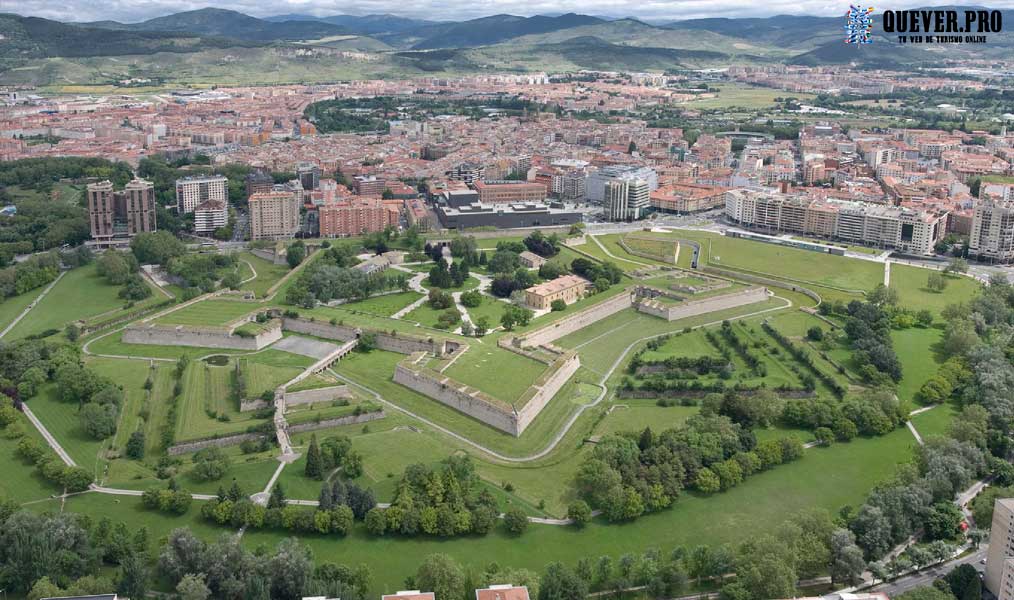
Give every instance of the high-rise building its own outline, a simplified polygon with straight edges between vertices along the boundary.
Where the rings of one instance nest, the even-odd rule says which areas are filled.
[[[281,239],[293,237],[299,229],[301,198],[291,191],[256,192],[248,199],[249,215],[251,230],[251,239]]]
[[[123,191],[115,191],[112,182],[106,181],[89,184],[86,190],[90,231],[93,245],[101,247],[124,245],[129,242],[130,237],[143,232],[151,232],[156,230],[156,215],[154,187],[152,183],[141,179],[134,179],[127,184]]]
[[[225,176],[217,175],[210,176],[188,177],[176,181],[176,191],[177,209],[180,214],[188,214],[194,212],[197,206],[209,201],[220,201],[224,203],[228,201],[228,180]]]
[[[625,179],[613,179],[605,184],[603,204],[607,219],[614,221],[629,221],[643,218],[648,211],[650,203],[650,191],[648,182],[640,179]]]
[[[297,178],[300,182],[304,190],[310,191],[318,189],[320,178],[320,167],[314,163],[302,162],[297,164],[296,171]]]
[[[986,561],[984,582],[987,589],[1000,600],[1014,600],[1014,499],[1008,498],[999,498],[995,502],[990,532],[989,548]]]
[[[228,210],[226,204],[221,201],[209,200],[196,207],[194,211],[194,231],[199,234],[207,234],[212,233],[217,229],[224,227],[228,224]]]
[[[364,196],[381,196],[388,185],[383,178],[378,178],[375,176],[371,175],[369,176],[355,176],[352,182],[353,188],[356,194]]]
[[[1007,263],[1014,262],[1014,199],[1008,200],[988,195],[985,199],[979,201],[975,206],[969,244],[969,255],[985,261]]]

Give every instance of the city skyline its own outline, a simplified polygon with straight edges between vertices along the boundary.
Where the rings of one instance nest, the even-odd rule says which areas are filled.
[[[554,1],[544,0],[521,5],[493,0],[482,2],[440,2],[426,1],[409,6],[389,0],[357,0],[339,5],[328,0],[288,0],[267,4],[247,0],[213,3],[183,0],[115,0],[111,2],[99,2],[95,0],[71,0],[58,6],[42,0],[27,0],[4,9],[23,16],[33,16],[69,22],[82,22],[110,20],[132,23],[177,13],[208,8],[232,10],[260,18],[268,18],[283,15],[304,15],[318,17],[341,15],[359,16],[385,14],[401,17],[437,21],[461,21],[502,14],[525,16],[566,14],[570,12],[610,19],[633,18],[652,23],[660,23],[699,18],[731,18],[772,17],[782,15],[811,16],[837,16],[847,8],[847,3],[818,0],[777,0],[765,3],[756,3],[740,0],[717,2],[713,0],[684,0],[680,2],[646,2],[635,7],[610,0],[594,0],[579,2],[575,0]],[[937,3],[906,0],[883,8],[878,6],[877,12],[941,5]],[[1000,0],[987,5],[992,9],[1014,9],[1014,0]]]

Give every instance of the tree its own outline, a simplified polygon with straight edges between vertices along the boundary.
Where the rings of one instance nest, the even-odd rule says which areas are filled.
[[[267,508],[284,508],[286,505],[286,497],[283,489],[281,483],[276,483],[270,493]]]
[[[538,600],[585,600],[588,594],[588,582],[578,576],[570,569],[558,562],[548,564],[541,578]]]
[[[104,405],[92,402],[88,402],[81,409],[79,413],[79,420],[82,427],[90,436],[96,439],[104,439],[116,432],[118,410],[116,405],[112,404],[106,404]]]
[[[35,582],[27,596],[28,600],[40,600],[44,598],[56,598],[65,596],[64,590],[52,582],[48,576],[44,576]]]
[[[957,538],[962,533],[961,524],[963,520],[963,515],[960,509],[952,502],[940,502],[933,505],[926,516],[924,524],[926,536],[931,540],[949,540]]]
[[[898,301],[898,294],[896,289],[886,286],[882,283],[878,283],[868,296],[868,302],[879,307],[896,305]]]
[[[699,470],[697,474],[697,478],[695,484],[697,489],[703,493],[709,494],[717,492],[721,490],[721,482],[718,476],[710,469],[705,467]]]
[[[926,288],[936,293],[941,293],[946,289],[948,282],[946,278],[938,272],[934,271],[928,274]]]
[[[449,556],[445,554],[433,554],[426,557],[418,569],[415,576],[415,584],[421,590],[433,592],[437,598],[453,599],[461,597],[464,591],[465,577],[461,567]]]
[[[929,327],[933,324],[934,320],[934,316],[931,310],[925,309],[920,309],[916,314],[916,319],[918,324],[922,327]]]
[[[831,558],[830,572],[833,582],[849,586],[854,585],[860,581],[866,566],[862,550],[856,545],[854,533],[846,529],[838,529],[832,533],[830,542]]]
[[[117,593],[129,598],[144,598],[150,586],[151,572],[148,566],[148,558],[145,553],[131,552],[122,559],[119,579],[117,585]]]
[[[324,473],[320,451],[317,441],[316,434],[312,435],[309,447],[307,451],[304,473],[304,476],[319,480],[324,478]]]
[[[366,513],[365,524],[367,529],[371,534],[380,536],[385,533],[387,525],[385,513],[383,509],[374,507]]]
[[[528,528],[528,519],[524,512],[518,508],[511,508],[505,513],[504,520],[505,529],[510,533],[514,535],[521,535]]]
[[[139,264],[159,264],[166,267],[171,259],[186,254],[186,248],[184,244],[170,233],[165,231],[159,231],[148,233],[140,233],[131,240],[131,249]]]
[[[835,434],[829,427],[819,427],[814,430],[814,436],[818,444],[822,446],[828,446],[832,444],[835,439]]]
[[[561,299],[556,299],[551,302],[551,311],[556,312],[562,311],[566,309],[567,305],[565,301]]]
[[[220,448],[214,447],[209,447],[198,451],[193,457],[194,466],[191,472],[194,477],[200,481],[212,481],[220,479],[224,476],[229,469],[230,465],[230,461],[228,457]]]
[[[945,273],[954,274],[963,274],[967,272],[969,268],[968,262],[961,258],[953,258],[945,269]]]
[[[480,316],[475,322],[474,333],[476,337],[483,337],[488,332],[489,328],[489,318],[485,316]]]
[[[818,326],[813,326],[807,330],[807,338],[813,341],[818,342],[824,339],[824,333],[822,329]]]
[[[581,500],[577,500],[569,505],[567,513],[567,517],[572,521],[574,525],[580,528],[585,526],[592,519],[592,513],[591,509],[585,501]]]
[[[185,574],[175,588],[180,600],[206,600],[211,597],[211,591],[206,584],[204,574]]]
[[[145,435],[143,430],[139,429],[132,433],[125,447],[125,452],[128,457],[135,460],[139,460],[144,457],[145,443]]]

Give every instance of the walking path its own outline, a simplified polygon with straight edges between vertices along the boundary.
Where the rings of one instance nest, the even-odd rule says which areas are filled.
[[[891,262],[885,259],[884,266],[884,279],[883,283],[885,287],[889,287],[890,283]]]
[[[77,467],[76,463],[64,449],[55,438],[34,414],[29,407],[28,404],[23,402],[21,406],[24,414],[40,433],[48,444],[57,454],[65,464],[72,467]]]
[[[9,332],[30,312],[37,306],[57,283],[63,278],[67,271],[61,271],[58,275],[42,292],[38,297],[34,300],[6,327],[0,332],[0,338],[2,338]]]

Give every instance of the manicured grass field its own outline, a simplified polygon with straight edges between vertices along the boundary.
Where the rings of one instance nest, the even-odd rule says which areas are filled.
[[[20,295],[8,298],[0,302],[0,332],[4,329],[18,316],[41,294],[45,287],[43,286]]]
[[[499,348],[496,344],[495,336],[487,336],[482,343],[474,343],[443,373],[448,376],[485,392],[501,400],[510,403],[518,399],[528,388],[547,368],[545,364],[515,353]]]
[[[460,287],[436,288],[448,292],[466,291],[477,288],[480,282],[477,278],[469,276]],[[427,277],[420,283],[427,289],[432,289],[435,287],[430,284],[429,278]]]
[[[910,418],[912,424],[924,439],[935,436],[941,436],[946,434],[948,428],[956,415],[960,412],[953,403],[949,402],[944,404],[936,406],[927,411],[915,415]]]
[[[504,308],[509,304],[492,296],[484,294],[482,298],[482,303],[477,307],[465,307],[474,325],[481,317],[486,317],[488,321],[488,326],[490,330],[500,326],[500,321],[503,316]]]
[[[942,336],[942,331],[935,328],[924,328],[914,327],[909,329],[892,331],[891,336],[895,352],[902,364],[903,377],[898,386],[898,395],[901,400],[914,403],[917,392],[927,380],[935,374],[939,366],[933,347],[939,342]]]
[[[429,328],[440,329],[437,325],[439,324],[439,319],[442,314],[455,308],[453,306],[447,309],[437,310],[431,307],[427,301],[420,305],[402,317],[403,320],[408,321],[415,322]],[[451,330],[443,330],[448,332],[461,326],[460,322],[452,326]]]
[[[69,271],[38,304],[34,309],[25,316],[7,335],[6,339],[15,339],[53,329],[62,329],[68,323],[118,309],[124,305],[124,301],[117,296],[121,287],[110,285],[96,273],[96,265],[92,264]]]
[[[260,298],[265,297],[269,288],[275,284],[290,271],[287,264],[277,265],[249,252],[242,252],[237,255],[238,260],[251,264],[257,276],[252,280],[242,285],[239,289],[253,292]],[[242,278],[247,279],[249,273]]]
[[[969,277],[944,275],[947,286],[943,292],[937,293],[927,289],[927,278],[934,270],[898,264],[891,264],[890,286],[898,291],[899,299],[899,306],[912,310],[930,309],[937,316],[943,308],[950,304],[969,301],[982,286],[979,282]]]
[[[36,416],[60,443],[64,449],[78,465],[99,474],[101,466],[104,462],[103,451],[109,443],[93,439],[82,427],[79,421],[77,403],[63,401],[59,397],[59,390],[55,384],[50,383],[41,387],[39,393],[28,401],[28,405]]]
[[[410,291],[376,296],[370,298],[366,300],[344,304],[343,307],[350,310],[366,312],[384,317],[390,317],[399,311],[408,306],[422,297],[419,293]]]
[[[698,413],[700,409],[696,406],[681,406],[661,407],[656,404],[654,400],[646,399],[617,399],[612,410],[594,431],[598,435],[636,431],[640,431],[649,426],[655,433],[681,425],[688,418]]]
[[[155,320],[155,324],[173,325],[221,327],[238,318],[265,307],[256,303],[216,299],[209,299],[201,301],[165,315]]]
[[[883,264],[875,262],[783,247],[778,245],[724,237],[711,239],[708,262],[717,266],[736,268],[759,273],[772,274],[776,277],[813,283],[850,290],[870,290],[883,280]],[[702,245],[702,252],[708,247]]]

